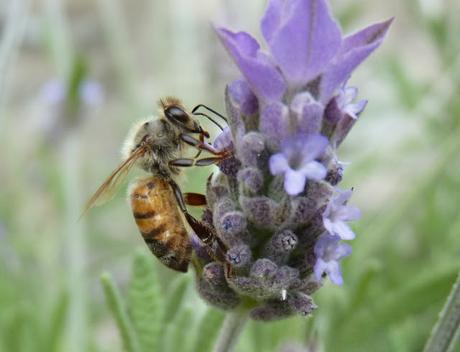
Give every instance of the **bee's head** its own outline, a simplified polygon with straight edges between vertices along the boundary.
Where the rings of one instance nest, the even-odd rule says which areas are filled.
[[[205,133],[197,121],[191,117],[191,116],[186,110],[178,99],[174,98],[167,98],[160,101],[160,106],[164,115],[165,119],[181,130],[185,132],[198,133]]]

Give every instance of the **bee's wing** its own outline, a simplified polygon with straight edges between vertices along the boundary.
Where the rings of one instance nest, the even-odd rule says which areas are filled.
[[[83,215],[90,209],[96,206],[99,206],[112,199],[116,192],[118,188],[126,178],[129,172],[135,164],[138,159],[144,155],[147,150],[147,147],[139,147],[122,163],[121,163],[101,185],[87,202],[81,215]]]

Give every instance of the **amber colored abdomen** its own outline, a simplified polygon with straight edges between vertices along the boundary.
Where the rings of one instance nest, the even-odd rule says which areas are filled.
[[[191,243],[182,219],[174,194],[166,181],[157,177],[151,177],[137,182],[132,189],[130,196],[133,215],[137,225],[146,243],[154,255],[164,264],[170,268],[177,271],[186,272],[190,261],[191,253]]]

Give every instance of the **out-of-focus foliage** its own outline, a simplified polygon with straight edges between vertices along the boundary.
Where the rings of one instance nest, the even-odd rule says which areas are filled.
[[[189,107],[203,102],[223,112],[223,88],[234,74],[208,23],[212,21],[254,32],[265,1],[222,0],[122,1],[106,0],[90,1],[17,0],[0,2],[0,351],[122,351],[128,337],[138,350],[155,345],[173,352],[187,344],[192,352],[210,350],[224,315],[205,306],[194,293],[192,274],[180,276],[163,268],[152,256],[136,255],[131,275],[131,261],[137,247],[144,247],[124,198],[124,190],[109,204],[77,221],[85,200],[119,161],[118,151],[129,126],[141,116],[155,112],[155,100],[166,95],[179,95]],[[320,307],[312,319],[295,318],[268,324],[249,322],[236,349],[240,351],[277,351],[289,341],[305,342],[313,335],[327,351],[421,351],[460,267],[460,177],[460,44],[458,40],[460,3],[454,0],[367,1],[361,0],[332,1],[332,6],[347,33],[370,22],[396,15],[395,23],[379,53],[358,70],[351,80],[371,102],[341,151],[340,159],[355,161],[346,169],[344,181],[347,186],[358,185],[353,200],[363,211],[363,218],[354,229],[357,234],[352,257],[344,261],[344,287],[327,286],[314,297]],[[184,189],[202,192],[210,169],[191,170]],[[83,88],[85,81],[97,81],[104,91],[103,97]],[[59,81],[66,91],[42,89],[50,81]],[[120,334],[116,322],[128,323],[132,332]],[[110,272],[101,287],[99,278],[102,271]],[[110,310],[105,301],[103,286],[111,298]],[[69,110],[69,102],[63,96],[78,105]],[[79,79],[78,62],[84,63]],[[110,311],[119,312],[115,320]]]
[[[223,319],[224,313],[211,308],[201,315],[197,314],[183,302],[189,281],[180,278],[164,292],[162,292],[151,255],[144,253],[139,253],[134,260],[132,278],[129,288],[129,298],[127,306],[121,297],[112,279],[106,275],[102,276],[101,280],[104,286],[107,303],[116,321],[126,350],[130,352],[153,351],[210,351]]]

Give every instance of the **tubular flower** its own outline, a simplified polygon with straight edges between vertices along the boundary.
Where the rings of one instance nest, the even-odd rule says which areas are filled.
[[[327,276],[335,284],[343,284],[339,261],[351,253],[351,246],[340,241],[353,239],[355,235],[346,223],[359,217],[358,209],[347,204],[352,192],[338,190],[337,185],[343,177],[343,168],[337,157],[337,149],[366,106],[366,100],[356,100],[358,89],[345,86],[351,72],[381,44],[392,20],[377,23],[348,36],[343,35],[325,0],[270,0],[261,22],[261,30],[267,46],[265,50],[249,33],[216,28],[217,35],[240,71],[242,77],[228,85],[225,94],[228,126],[215,142],[215,148],[233,150],[233,156],[220,163],[220,171],[209,178],[207,186],[207,205],[202,220],[213,228],[225,250],[220,260],[206,252],[197,240],[194,244],[198,266],[198,290],[207,302],[223,309],[248,308],[253,319],[264,320],[275,320],[295,314],[309,315],[316,307],[311,296],[323,283]]]

